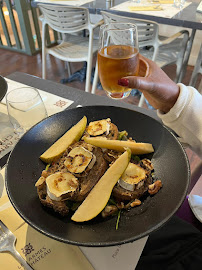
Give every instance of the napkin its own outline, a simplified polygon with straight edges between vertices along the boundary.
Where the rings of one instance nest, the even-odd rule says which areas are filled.
[[[174,4],[174,1],[172,0],[153,0],[150,2],[157,4]]]
[[[189,195],[189,199],[188,197],[189,204],[194,214],[199,221],[202,222],[202,197],[197,195]]]
[[[193,188],[189,195],[188,201],[191,209],[193,213],[200,222],[202,222],[202,176],[201,176]]]
[[[18,215],[14,208],[13,208],[10,203],[9,206],[5,209],[1,211],[0,212],[0,218],[9,229],[13,232],[14,232],[25,223],[22,218]],[[8,198],[5,198],[9,201],[8,197],[6,196]]]
[[[159,5],[155,5],[157,6],[129,6],[129,10],[134,11],[160,11],[164,9]]]

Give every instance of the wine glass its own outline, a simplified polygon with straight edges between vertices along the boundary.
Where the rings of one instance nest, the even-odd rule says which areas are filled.
[[[132,89],[122,86],[118,85],[118,80],[123,77],[128,76],[137,76],[139,68],[139,53],[138,42],[137,25],[130,23],[112,23],[101,25],[100,31],[99,42],[100,46],[98,52],[98,72],[101,83],[103,88],[106,92],[109,97],[115,99],[121,99],[125,98],[129,96]]]
[[[48,116],[47,113],[45,106],[41,97],[37,89],[36,88],[28,87],[20,87],[22,88],[17,88],[12,90],[7,94],[6,99],[8,113],[10,121],[14,128],[14,130],[18,135],[20,137],[34,125]]]

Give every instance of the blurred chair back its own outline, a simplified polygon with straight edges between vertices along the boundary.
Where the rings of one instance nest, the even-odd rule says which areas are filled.
[[[134,23],[137,25],[138,29],[138,37],[139,47],[142,48],[148,46],[153,46],[154,50],[154,52],[152,58],[153,62],[155,60],[159,44],[158,43],[158,24],[154,22],[145,20],[138,20],[133,18],[125,17],[106,12],[102,11],[101,13],[104,19],[105,24],[116,22]]]
[[[195,64],[189,84],[190,85],[194,87],[196,87],[196,85],[198,77],[199,76],[202,74],[202,43],[201,45],[197,59],[196,64]],[[202,94],[202,79],[201,77],[197,90]]]
[[[80,31],[86,29],[88,29],[90,24],[89,23],[90,19],[89,18],[89,13],[87,9],[82,8],[78,8],[63,6],[47,5],[43,4],[39,4],[39,6],[44,16],[44,18],[51,28],[61,33],[72,33]]]
[[[90,21],[89,13],[88,9],[79,7],[72,7],[64,5],[55,5],[41,4],[39,3],[38,5],[43,15],[41,16],[42,26],[42,76],[45,80],[46,76],[46,55],[50,54],[68,63],[71,62],[80,62],[84,61],[87,62],[86,80],[85,91],[89,92],[90,88],[90,84],[92,64],[92,60],[93,54],[97,51],[98,45],[98,41],[93,40],[93,30],[103,22],[99,22],[96,24],[92,24]],[[48,48],[46,44],[46,27],[47,25],[57,32],[62,34],[63,37],[61,43],[53,47]],[[87,30],[87,35],[83,35],[83,30]],[[70,74],[70,67],[69,72]]]

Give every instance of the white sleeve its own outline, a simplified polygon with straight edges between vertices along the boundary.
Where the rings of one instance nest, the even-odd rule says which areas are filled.
[[[186,86],[182,84],[178,84],[180,87],[180,93],[178,98],[175,104],[168,113],[164,114],[158,110],[157,115],[162,119],[163,123],[170,128],[175,131],[175,133],[181,138],[179,138],[182,143],[188,144],[191,149],[202,159],[202,95],[194,88],[190,86]]]

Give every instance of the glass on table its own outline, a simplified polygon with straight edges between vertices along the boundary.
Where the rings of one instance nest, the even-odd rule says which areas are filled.
[[[174,0],[174,6],[177,8],[182,9],[186,1],[187,0]]]
[[[137,27],[135,24],[127,23],[111,23],[100,26],[100,45],[98,53],[98,72],[101,83],[103,88],[106,92],[109,97],[115,99],[120,99],[125,98],[129,96],[132,89],[122,86],[118,85],[118,80],[123,77],[128,76],[133,76],[138,75],[139,65],[139,55],[138,40]]]
[[[141,3],[141,0],[131,0],[132,3]]]
[[[47,113],[45,106],[41,97],[37,89],[30,87],[20,87],[22,88],[17,88],[7,93],[6,100],[8,113],[10,121],[13,126],[15,131],[18,135],[20,137],[28,130],[34,125],[44,119],[48,116]]]

